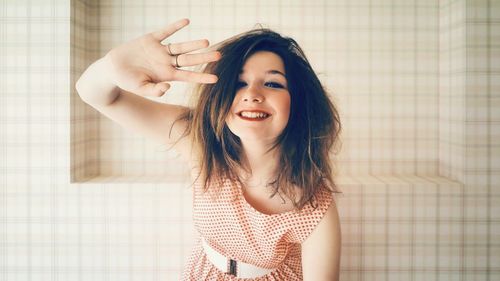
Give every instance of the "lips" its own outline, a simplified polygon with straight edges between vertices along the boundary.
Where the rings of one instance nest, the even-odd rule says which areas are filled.
[[[257,110],[253,109],[255,110],[242,110],[236,114],[239,116],[239,117],[245,120],[254,121],[259,121],[267,119],[271,114],[267,112],[261,110]]]

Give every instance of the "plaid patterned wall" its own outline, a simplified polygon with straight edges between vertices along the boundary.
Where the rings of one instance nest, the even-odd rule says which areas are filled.
[[[100,138],[99,121],[99,114],[97,111],[83,103],[80,98],[75,92],[74,87],[70,87],[71,93],[70,97],[71,103],[71,138],[72,142],[71,149],[71,181],[73,182],[95,177],[100,174],[100,166],[98,146],[98,142]],[[72,44],[70,61],[71,59],[72,72],[70,85],[74,85],[79,76],[90,63],[98,58],[99,45],[97,33],[98,24],[97,15],[97,7],[96,3],[89,1],[75,1],[72,3],[71,16],[71,40]]]
[[[5,1],[0,1],[0,168],[0,280],[177,280],[195,235],[191,224],[190,195],[183,168],[171,153],[118,127],[81,102],[73,88],[74,82],[88,64],[113,46],[179,18],[188,16],[192,21],[190,27],[173,37],[173,41],[207,37],[213,43],[251,27],[259,22],[293,37],[303,46],[320,77],[332,91],[341,111],[344,124],[342,153],[338,156],[339,182],[344,194],[339,199],[343,233],[342,280],[500,280],[499,177],[498,114],[499,110],[498,37],[500,10],[498,1],[367,1],[247,1],[243,2],[225,1],[70,1]],[[166,101],[185,103],[184,87],[176,83]]]
[[[499,278],[500,236],[500,172],[500,74],[498,61],[500,57],[500,1],[466,1],[465,13],[467,25],[465,29],[466,61],[465,95],[464,123],[465,162],[463,169],[465,187],[464,194],[465,207],[464,212],[465,232],[471,239],[465,239],[465,247],[464,252],[469,254],[464,260],[465,268],[473,268],[478,265],[486,272],[481,274],[494,280]]]
[[[465,87],[466,79],[466,28],[465,1],[440,1],[439,32],[440,39],[439,62],[439,75],[440,79],[439,88],[439,144],[440,174],[463,182],[465,173],[464,172],[466,144],[464,143],[465,131],[465,115],[464,117],[466,91]]]

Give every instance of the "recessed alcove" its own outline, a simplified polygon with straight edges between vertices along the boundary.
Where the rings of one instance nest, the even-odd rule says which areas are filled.
[[[362,31],[363,23],[347,25],[347,18],[339,16],[343,10],[338,8],[339,22],[324,22],[328,27],[314,35],[311,31],[270,20],[267,26],[294,37],[301,44],[322,81],[330,91],[340,111],[343,124],[341,153],[334,156],[339,180],[352,178],[360,180],[366,177],[386,177],[385,184],[392,185],[401,182],[411,185],[421,180],[443,184],[460,186],[465,180],[465,120],[461,114],[469,104],[465,104],[465,74],[454,69],[465,69],[465,50],[463,34],[455,28],[446,13],[429,15],[423,10],[435,11],[435,7],[423,6],[420,12],[411,16],[414,24],[387,31],[383,26],[386,21],[382,14],[374,13],[370,31]],[[71,183],[98,183],[111,182],[142,183],[161,182],[188,177],[187,166],[177,158],[175,152],[122,128],[83,102],[72,86],[71,105]],[[157,10],[148,9],[136,14],[122,9],[120,5],[109,5],[94,1],[84,2],[75,1],[72,5],[71,86],[89,64],[105,54],[110,48],[176,19],[172,16],[160,19],[156,17],[166,8],[160,5]],[[209,19],[188,14],[193,24],[172,37],[171,42],[207,38],[213,43],[253,27],[249,21],[230,26],[216,26],[213,22],[209,29],[202,24]],[[175,82],[169,93],[158,101],[187,105],[189,98],[185,92],[188,86]],[[403,18],[395,17],[393,25],[407,21]]]

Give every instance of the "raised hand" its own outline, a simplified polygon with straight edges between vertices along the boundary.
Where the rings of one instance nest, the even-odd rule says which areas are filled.
[[[208,40],[198,40],[176,43],[170,43],[164,46],[161,42],[190,23],[188,19],[183,19],[173,23],[158,31],[146,34],[138,38],[123,44],[113,49],[103,58],[108,61],[110,69],[110,76],[114,84],[124,90],[137,94],[147,96],[162,96],[170,87],[169,81],[181,81],[201,83],[215,83],[217,80],[217,76],[207,73],[203,73],[179,69],[179,67],[192,66],[208,63],[220,59],[221,55],[218,51],[213,51],[202,53],[190,53],[207,47],[209,44]]]

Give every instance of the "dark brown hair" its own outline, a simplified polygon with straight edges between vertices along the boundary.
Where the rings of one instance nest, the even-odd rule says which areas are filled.
[[[341,126],[338,112],[308,61],[303,51],[294,39],[280,35],[272,30],[261,28],[242,33],[213,46],[223,55],[219,61],[205,65],[204,72],[216,74],[219,82],[212,84],[204,84],[197,86],[197,106],[179,118],[189,121],[185,135],[191,135],[194,147],[199,154],[200,173],[205,192],[209,189],[211,182],[222,176],[241,183],[241,178],[236,172],[239,168],[248,171],[242,162],[242,147],[239,137],[231,132],[225,122],[237,90],[238,76],[246,60],[253,54],[259,51],[269,51],[275,53],[283,60],[291,101],[289,122],[270,150],[279,149],[279,171],[271,184],[274,190],[273,196],[282,192],[292,200],[297,209],[301,209],[308,202],[315,208],[315,195],[320,188],[326,188],[333,192],[338,192],[334,181],[330,153],[332,146],[337,142]],[[296,200],[295,186],[301,190],[300,199]]]

